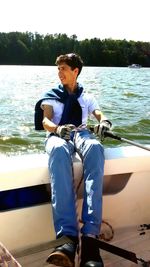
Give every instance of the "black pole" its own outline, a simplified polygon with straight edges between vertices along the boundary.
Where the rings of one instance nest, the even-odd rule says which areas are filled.
[[[147,146],[142,145],[130,140],[119,136],[110,131],[105,131],[104,133],[104,137],[109,137],[119,141],[125,142],[138,147],[144,149],[148,151],[150,151],[150,147],[145,147]],[[93,125],[91,126],[92,125],[88,126],[88,130],[89,128],[93,133],[94,131],[94,127]]]
[[[104,134],[105,137],[110,137],[117,140],[131,144],[140,148],[144,149],[148,151],[150,151],[150,148],[142,145],[130,140],[126,139],[127,138],[123,138],[119,136],[118,136],[115,134],[109,131],[105,131]]]

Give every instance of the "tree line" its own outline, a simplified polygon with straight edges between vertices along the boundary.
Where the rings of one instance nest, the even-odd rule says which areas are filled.
[[[9,65],[13,64],[18,65],[55,65],[55,60],[58,55],[73,52],[80,54],[84,62],[84,66],[106,66],[125,67],[132,64],[139,64],[145,67],[150,67],[150,42],[133,41],[121,40],[106,39],[102,40],[98,38],[78,40],[76,34],[69,37],[65,34],[53,34],[41,35],[38,33],[24,32],[26,33],[18,32],[12,32],[6,33],[0,32],[0,65],[4,64]]]

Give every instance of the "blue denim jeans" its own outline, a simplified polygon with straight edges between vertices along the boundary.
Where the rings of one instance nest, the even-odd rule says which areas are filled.
[[[99,235],[102,216],[102,192],[103,184],[104,162],[104,151],[103,147],[97,139],[87,130],[76,131],[73,141],[67,142],[63,139],[52,134],[46,141],[46,151],[49,155],[49,172],[51,177],[51,181],[52,205],[54,225],[56,233],[56,236],[67,235],[78,236],[78,225],[76,213],[75,193],[73,185],[72,160],[72,155],[76,150],[82,158],[83,166],[83,171],[84,187],[83,198],[82,217],[83,225],[81,232],[85,234]]]

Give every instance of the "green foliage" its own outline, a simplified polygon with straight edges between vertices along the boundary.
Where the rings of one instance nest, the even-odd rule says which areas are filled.
[[[55,60],[58,55],[73,52],[80,54],[86,66],[109,66],[122,67],[127,66],[134,63],[142,65],[144,67],[150,67],[150,43],[146,42],[140,42],[121,40],[106,39],[102,40],[95,38],[91,39],[87,39],[80,41],[77,40],[77,36],[75,34],[69,37],[65,34],[51,34],[44,36],[37,33],[25,32],[27,33],[15,32],[8,33],[0,33],[0,64],[7,64],[38,65],[55,65]]]

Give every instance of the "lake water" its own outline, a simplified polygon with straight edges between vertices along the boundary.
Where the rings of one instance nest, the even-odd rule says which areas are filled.
[[[0,152],[8,155],[12,154],[33,153],[40,153],[44,151],[45,131],[40,132],[34,131],[34,108],[35,104],[42,92],[57,85],[59,82],[57,75],[57,67],[53,66],[0,66]],[[85,90],[94,94],[102,110],[113,123],[113,132],[121,136],[142,144],[150,144],[150,69],[143,68],[139,69],[105,67],[84,67],[79,77],[78,81],[84,85]],[[104,147],[126,145],[112,139],[108,138],[103,141]],[[95,121],[91,116],[90,122],[94,123]]]

